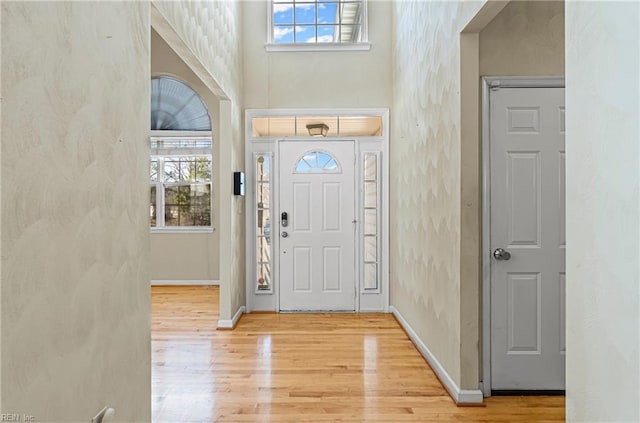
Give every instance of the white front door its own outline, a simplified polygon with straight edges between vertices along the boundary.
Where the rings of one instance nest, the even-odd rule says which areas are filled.
[[[354,168],[355,154],[353,141],[282,141],[279,148],[279,176],[280,240],[279,245],[280,311],[308,310],[337,311],[355,311],[355,223]]]
[[[496,390],[565,390],[565,175],[564,88],[501,88],[490,93],[490,154],[491,274],[491,389]]]

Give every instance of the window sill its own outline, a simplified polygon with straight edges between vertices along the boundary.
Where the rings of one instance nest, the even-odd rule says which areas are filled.
[[[151,233],[209,233],[213,233],[216,228],[210,227],[164,227],[162,228],[150,228]]]
[[[363,42],[359,43],[322,43],[316,44],[312,43],[284,44],[277,44],[269,43],[265,44],[265,50],[268,52],[302,52],[325,51],[369,51],[371,47],[371,43],[367,42]]]

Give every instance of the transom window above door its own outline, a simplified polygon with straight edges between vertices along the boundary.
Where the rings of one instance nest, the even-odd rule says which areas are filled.
[[[270,0],[270,23],[267,50],[282,50],[355,49],[369,49],[367,30],[366,0]]]
[[[253,116],[248,122],[251,126],[247,129],[253,138],[267,138],[312,137],[316,136],[323,137],[379,137],[383,135],[383,121],[381,116],[345,115],[281,115],[279,116]],[[312,129],[319,126],[323,128],[322,132],[315,134]]]

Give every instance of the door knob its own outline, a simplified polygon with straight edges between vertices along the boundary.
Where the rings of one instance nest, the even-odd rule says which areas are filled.
[[[494,258],[497,260],[502,260],[506,261],[510,260],[511,256],[511,254],[507,251],[506,251],[502,248],[497,248],[493,253]]]
[[[288,237],[288,233],[285,231],[283,231],[281,235],[283,238],[287,238]]]

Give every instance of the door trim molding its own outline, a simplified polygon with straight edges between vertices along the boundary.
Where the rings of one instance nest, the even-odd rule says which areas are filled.
[[[491,167],[490,158],[490,95],[493,90],[505,88],[565,88],[565,76],[511,76],[509,77],[482,77],[482,131],[481,135],[482,163],[482,241],[481,245],[482,265],[482,361],[482,374],[481,383],[483,394],[487,397],[491,396],[491,291],[490,287],[491,277],[491,236],[490,194],[491,190],[490,171]]]
[[[388,308],[404,330],[416,348],[427,362],[456,404],[481,404],[483,401],[483,395],[480,389],[472,390],[468,390],[462,389],[458,386],[445,369],[416,333],[411,326],[402,315],[393,305]]]
[[[357,265],[356,270],[356,313],[373,312],[389,312],[389,186],[390,180],[389,164],[390,141],[389,134],[389,108],[297,108],[295,109],[245,109],[245,140],[246,204],[247,211],[245,219],[246,255],[246,308],[248,313],[255,311],[276,311],[280,310],[279,275],[278,259],[272,263],[272,290],[260,292],[255,289],[254,273],[255,251],[254,232],[255,228],[253,179],[255,175],[252,161],[255,154],[269,154],[272,161],[273,175],[271,196],[273,217],[280,215],[275,200],[279,196],[277,170],[279,165],[280,141],[354,141],[356,148],[356,162],[360,162],[363,152],[378,152],[380,159],[379,167],[381,188],[380,197],[381,229],[380,236],[381,254],[379,266],[380,285],[377,290],[363,291],[360,275],[361,270],[360,255],[361,242],[360,236],[356,236]],[[314,138],[307,136],[279,136],[265,137],[254,135],[252,125],[253,117],[279,117],[309,117],[313,116],[344,117],[364,116],[381,118],[382,130],[379,135],[346,136]],[[361,195],[359,185],[362,174],[361,163],[357,163],[355,168],[356,200],[358,216],[360,216]],[[279,233],[278,220],[271,222],[271,234]],[[279,250],[278,237],[272,237],[273,252]]]

